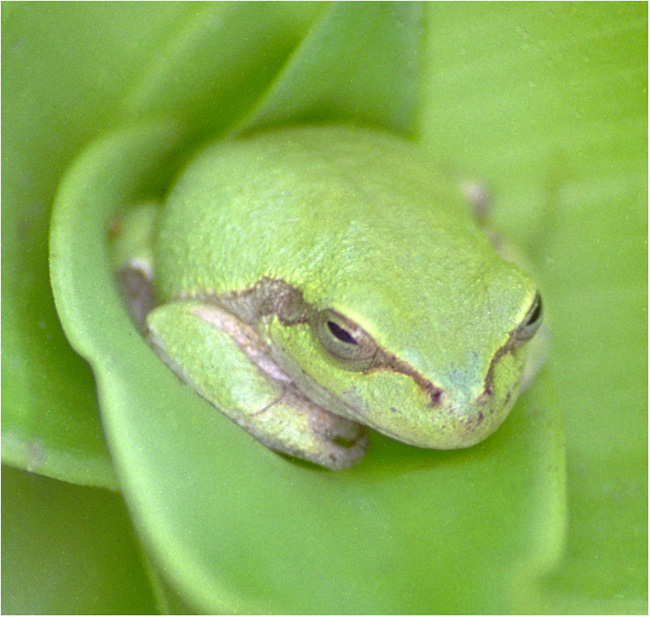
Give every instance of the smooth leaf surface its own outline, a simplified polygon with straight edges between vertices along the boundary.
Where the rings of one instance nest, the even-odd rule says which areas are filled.
[[[496,198],[494,209],[503,229],[524,238],[536,256],[553,333],[547,369],[567,426],[569,534],[567,551],[561,567],[546,580],[538,611],[592,613],[647,612],[647,3],[584,4],[516,3],[493,5],[431,4],[426,94],[421,112],[421,139],[441,158],[492,182]]]
[[[416,112],[419,78],[419,53],[423,31],[423,9],[421,3],[367,3],[342,2],[334,4],[312,30],[292,57],[269,91],[238,131],[253,131],[289,123],[312,123],[332,121],[360,123],[407,134],[413,130],[413,119]]]
[[[3,466],[2,473],[2,614],[99,614],[152,613],[155,607],[150,587],[140,559],[140,550],[129,516],[122,499],[118,494],[96,488],[77,486]]]
[[[322,2],[257,2],[252,5],[245,2],[207,2],[199,3],[142,73],[125,99],[122,112],[126,118],[146,119],[153,117],[183,118],[199,139],[222,132],[245,114],[270,84],[306,33],[312,21],[318,17],[324,8]]]
[[[49,280],[47,243],[51,203],[63,170],[76,151],[102,127],[107,128],[113,121],[112,110],[138,69],[147,61],[187,7],[177,4],[131,6],[127,13],[113,3],[5,3],[2,8],[3,105],[2,114],[2,206],[3,369],[2,462],[65,480],[116,488],[116,482],[102,436],[93,377],[86,363],[73,352],[63,334],[54,307]]]
[[[564,532],[564,468],[562,432],[557,410],[541,385],[528,394],[498,434],[480,446],[461,452],[426,452],[374,435],[374,450],[360,466],[344,472],[329,473],[284,459],[261,446],[182,384],[166,368],[132,329],[112,284],[106,252],[106,231],[114,212],[150,189],[158,193],[169,177],[147,179],[188,136],[172,126],[149,124],[113,133],[90,146],[68,172],[58,194],[52,231],[52,279],[61,318],[72,343],[94,366],[110,448],[127,502],[156,566],[182,598],[199,611],[274,612],[503,612],[525,604],[536,589],[537,579],[559,558]],[[293,71],[287,71],[288,83],[278,82],[276,89],[290,91]],[[370,100],[368,118],[376,123],[376,105]],[[386,128],[392,128],[393,113],[386,113]]]

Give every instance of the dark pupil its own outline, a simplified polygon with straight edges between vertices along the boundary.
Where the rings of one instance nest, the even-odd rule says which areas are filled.
[[[535,308],[533,312],[530,316],[527,323],[529,325],[534,324],[540,317],[542,309],[542,301],[540,296],[538,296],[537,301]]]
[[[332,321],[328,321],[327,324],[332,334],[341,341],[347,343],[356,345],[357,343],[351,335],[345,330]]]

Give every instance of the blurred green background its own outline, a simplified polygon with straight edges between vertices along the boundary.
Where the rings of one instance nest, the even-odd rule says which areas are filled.
[[[341,605],[333,599],[313,604],[315,610],[455,612],[647,613],[647,3],[430,3],[379,10],[374,2],[343,8],[317,3],[3,3],[2,221],[3,355],[2,611],[9,613],[108,613],[183,610],[309,610],[309,591],[295,586],[292,597],[275,600],[267,596],[282,574],[272,555],[259,557],[267,585],[254,588],[205,569],[191,558],[161,554],[162,536],[170,530],[151,514],[157,499],[135,489],[152,485],[131,440],[119,437],[133,419],[114,413],[105,379],[100,385],[114,468],[102,434],[93,372],[68,344],[54,306],[48,270],[48,238],[51,206],[61,179],[80,150],[102,134],[151,118],[183,120],[183,149],[244,121],[251,126],[302,119],[356,118],[411,134],[447,168],[488,180],[495,198],[493,217],[500,228],[527,248],[539,273],[553,330],[552,351],[540,383],[526,395],[502,431],[474,452],[436,456],[376,440],[374,458],[350,476],[312,475],[256,448],[229,426],[219,426],[244,451],[238,483],[266,470],[310,498],[291,505],[314,522],[341,512],[317,499],[336,487],[357,517],[345,533],[387,547],[385,569],[401,560],[404,547],[435,542],[437,530],[419,531],[429,522],[421,487],[432,480],[458,492],[458,499],[486,508],[482,490],[497,491],[494,520],[488,526],[453,521],[468,537],[447,547],[450,572],[504,568],[482,582],[449,580],[448,594],[428,598],[420,578],[398,577],[394,591],[341,577]],[[422,505],[392,512],[386,501],[407,497]],[[325,533],[304,540],[316,555]],[[411,583],[418,598],[399,604]],[[536,517],[546,496],[554,507]],[[553,423],[559,409],[565,436]],[[502,474],[483,484],[488,469]],[[566,487],[559,468],[566,454]],[[262,524],[251,537],[264,538]],[[256,544],[251,559],[265,551]],[[423,554],[412,565],[427,563]]]

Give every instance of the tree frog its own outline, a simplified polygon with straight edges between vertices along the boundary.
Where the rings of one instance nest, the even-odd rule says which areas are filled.
[[[400,441],[423,448],[450,449],[469,447],[488,437],[504,421],[533,362],[527,355],[542,320],[542,300],[536,285],[524,269],[503,258],[473,216],[459,185],[439,173],[419,147],[397,136],[353,126],[303,126],[226,139],[205,148],[189,162],[161,206],[144,205],[125,216],[114,244],[115,265],[131,299],[132,312],[155,350],[183,381],[267,447],[336,470],[358,463],[368,447],[368,427]]]

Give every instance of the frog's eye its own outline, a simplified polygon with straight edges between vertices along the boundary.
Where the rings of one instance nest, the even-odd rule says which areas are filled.
[[[531,306],[526,316],[514,334],[515,339],[520,342],[524,342],[530,340],[541,326],[543,311],[541,295],[538,292],[535,297]]]
[[[377,345],[367,333],[355,323],[336,312],[329,309],[318,312],[315,323],[315,332],[322,345],[336,357],[349,363],[350,367],[356,370],[363,370],[371,365],[377,353]]]

